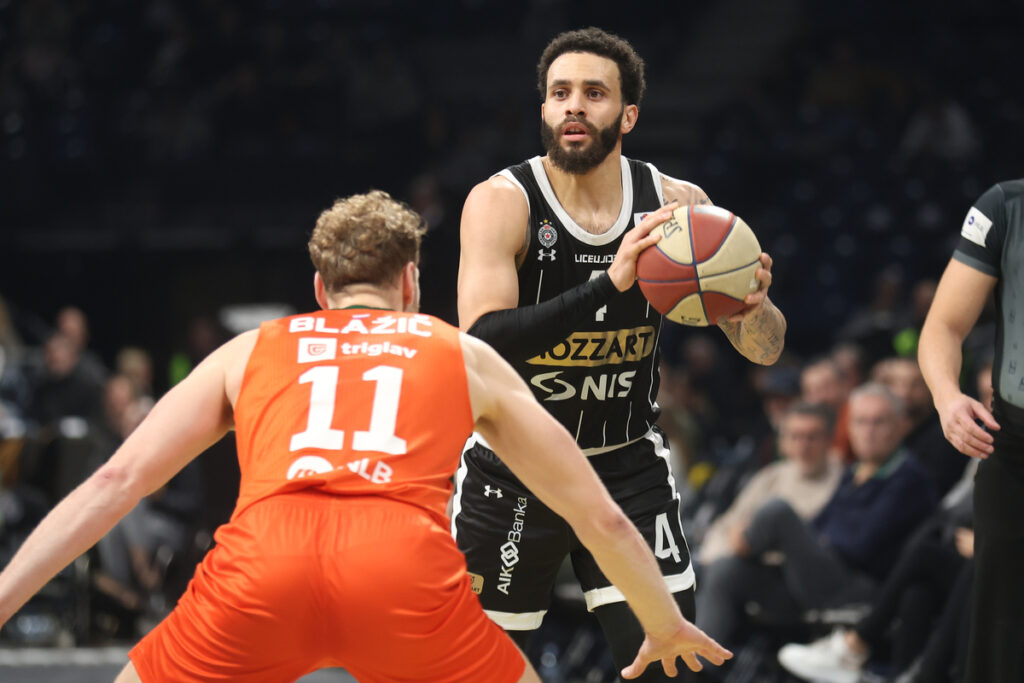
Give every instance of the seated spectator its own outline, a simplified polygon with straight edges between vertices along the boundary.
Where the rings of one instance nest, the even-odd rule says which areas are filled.
[[[750,479],[765,467],[778,459],[778,428],[788,408],[799,399],[799,370],[794,367],[778,365],[764,368],[756,377],[754,386],[761,401],[761,418],[750,425],[744,435],[731,448],[719,450],[715,465],[705,460],[688,464],[685,480],[693,494],[684,497],[685,502],[682,513],[689,539],[700,543],[711,524],[727,510]],[[682,397],[689,393],[684,386],[676,390]],[[677,421],[672,412],[669,416],[670,424]],[[667,431],[670,445],[675,435]],[[663,403],[659,392],[659,407]]]
[[[124,376],[130,380],[139,399],[152,405],[153,401],[153,369],[152,360],[149,353],[141,348],[128,346],[118,350],[115,363],[116,373]]]
[[[754,451],[751,465],[759,469],[773,462],[779,457],[778,446],[778,436],[782,421],[792,406],[800,400],[800,366],[792,364],[777,363],[773,366],[761,367],[755,376],[754,387],[760,400],[761,411],[757,418],[741,434],[754,440]]]
[[[5,428],[3,424],[6,421],[20,421],[23,409],[27,403],[27,385],[23,365],[24,350],[21,338],[14,324],[5,300],[0,295],[0,439]]]
[[[915,357],[895,357],[881,360],[872,371],[873,379],[885,385],[891,392],[905,402],[908,431],[903,443],[932,476],[938,495],[943,495],[960,479],[968,460],[946,440],[929,391]]]
[[[862,669],[887,636],[891,633],[891,665],[894,670],[903,673],[899,678],[900,683],[937,683],[961,679],[950,670],[962,671],[966,653],[966,628],[969,618],[969,600],[973,569],[973,532],[971,528],[974,475],[979,461],[971,460],[958,481],[944,497],[939,510],[914,536],[906,546],[895,568],[880,588],[868,613],[850,630],[838,629],[828,636],[809,645],[787,644],[779,652],[779,661],[789,673],[828,683],[859,680]],[[979,400],[990,407],[992,398],[991,365],[989,361],[976,378]]]
[[[742,489],[730,507],[710,525],[695,556],[699,564],[708,565],[724,556],[731,555],[743,544],[741,537],[755,512],[764,504],[774,498],[785,500],[803,520],[811,519],[819,512],[833,494],[841,473],[841,466],[829,458],[828,453],[834,422],[834,414],[824,405],[798,402],[789,408],[780,419],[778,447],[782,459],[759,470]]]
[[[814,404],[824,404],[836,413],[836,423],[830,455],[843,464],[852,462],[853,458],[849,443],[848,426],[848,408],[847,404],[848,390],[844,378],[843,370],[835,360],[830,357],[822,357],[812,360],[802,369],[800,380],[802,401]]]
[[[796,619],[805,611],[865,600],[876,585],[890,572],[908,535],[934,509],[936,500],[933,485],[921,466],[900,447],[903,404],[882,385],[870,383],[856,389],[850,396],[850,442],[857,461],[844,471],[836,492],[810,525],[804,522],[784,500],[775,499],[762,506],[754,515],[742,535],[740,554],[721,558],[706,568],[697,600],[698,625],[710,635],[735,648],[743,632],[748,602],[772,614]],[[781,553],[783,560],[778,567],[762,561],[766,553]]]
[[[844,395],[848,395],[851,391],[865,381],[867,372],[867,357],[865,352],[857,343],[850,341],[845,341],[839,343],[832,348],[829,355],[839,368]]]
[[[45,344],[42,369],[31,383],[31,399],[27,416],[39,426],[53,425],[62,418],[74,416],[92,420],[100,417],[102,385],[82,362],[78,345],[66,335],[58,332],[51,336]]]
[[[58,311],[56,318],[56,332],[64,336],[74,346],[81,368],[81,372],[94,382],[102,384],[107,378],[107,369],[97,354],[88,347],[89,337],[88,319],[83,311],[77,307],[67,306]]]
[[[201,465],[194,460],[160,489],[146,497],[113,528],[98,544],[101,571],[97,576],[96,583],[101,590],[117,599],[126,609],[142,611],[147,609],[159,611],[168,606],[162,604],[163,570],[174,555],[183,551],[198,520],[203,495]]]
[[[876,593],[869,612],[850,630],[840,629],[810,645],[788,644],[779,651],[779,661],[786,670],[795,675],[826,683],[856,683],[870,656],[888,639],[891,668],[898,672],[914,671],[905,679],[927,683],[954,680],[949,677],[953,656],[957,651],[957,623],[966,623],[965,605],[959,598],[950,605],[953,595],[965,596],[964,589],[957,586],[966,581],[969,595],[969,576],[973,574],[973,532],[970,526],[972,495],[970,489],[963,495],[945,500],[942,508],[907,543],[894,569]],[[931,652],[921,656],[930,641],[941,642],[928,648]],[[960,655],[966,655],[966,647],[960,647]],[[935,626],[951,620],[940,629]]]

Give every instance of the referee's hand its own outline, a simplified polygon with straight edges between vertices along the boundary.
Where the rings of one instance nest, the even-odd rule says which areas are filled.
[[[1000,426],[986,407],[978,401],[962,393],[955,396],[950,400],[938,406],[941,425],[946,439],[959,451],[965,455],[976,458],[985,459],[994,452],[994,439],[990,431],[1000,430]]]
[[[671,638],[661,639],[647,634],[634,661],[621,671],[621,677],[628,680],[639,677],[650,663],[660,659],[666,675],[674,678],[678,672],[676,658],[681,657],[689,669],[695,672],[702,670],[703,666],[697,655],[717,666],[732,657],[732,653],[723,647],[690,622],[686,620]]]

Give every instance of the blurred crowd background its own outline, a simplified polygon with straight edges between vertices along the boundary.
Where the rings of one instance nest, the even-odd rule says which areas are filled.
[[[922,319],[971,201],[996,181],[1018,176],[1024,112],[1017,44],[1024,26],[1023,4],[1010,0],[821,3],[804,0],[645,3],[479,0],[263,0],[246,4],[212,0],[0,0],[0,563],[43,512],[112,452],[158,397],[218,343],[263,318],[313,308],[312,273],[304,245],[318,213],[339,196],[380,187],[407,201],[430,221],[422,262],[423,310],[454,323],[459,213],[468,190],[493,172],[540,152],[535,64],[544,44],[559,31],[595,24],[628,38],[647,61],[648,91],[636,130],[624,139],[624,153],[705,188],[713,201],[745,217],[775,261],[771,296],[788,318],[787,351],[777,367],[755,370],[730,349],[720,332],[668,325],[663,337],[662,423],[673,439],[693,548],[753,472],[776,459],[777,418],[796,398],[829,402],[841,415],[846,395],[889,357],[913,358]],[[149,500],[95,551],[66,572],[23,618],[0,635],[15,642],[91,642],[134,637],[173,603],[215,528],[230,512],[237,475],[232,443],[223,442]],[[970,388],[992,344],[990,325],[971,337],[965,379]],[[571,668],[563,656],[548,659],[548,680],[571,680]],[[805,371],[824,360],[833,376],[816,386]],[[551,635],[536,656],[568,645]]]

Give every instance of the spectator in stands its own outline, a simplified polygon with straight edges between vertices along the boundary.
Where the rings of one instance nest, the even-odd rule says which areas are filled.
[[[958,482],[945,496],[937,513],[918,530],[905,547],[894,569],[877,592],[869,612],[851,629],[837,629],[827,636],[809,645],[790,643],[779,651],[779,661],[789,673],[825,683],[840,683],[859,680],[862,669],[888,636],[891,640],[891,663],[893,670],[904,673],[898,683],[936,683],[961,680],[965,665],[970,591],[974,573],[972,515],[974,474],[979,460],[972,460]],[[976,378],[979,400],[987,407],[992,405],[991,357]]]
[[[938,495],[943,495],[959,480],[968,461],[945,439],[938,414],[934,407],[931,397],[915,356],[889,358],[879,362],[872,371],[873,379],[883,384],[905,403],[908,425],[904,444],[932,476]]]
[[[152,402],[153,391],[153,364],[149,353],[143,349],[129,346],[119,350],[116,357],[115,366],[117,374],[122,375],[130,380],[134,387],[136,395],[141,399]]]
[[[873,587],[889,573],[907,536],[935,508],[935,491],[925,470],[899,446],[903,416],[903,403],[882,385],[870,383],[856,389],[850,396],[850,439],[857,461],[844,471],[836,492],[810,525],[802,521],[787,502],[776,499],[759,508],[742,534],[738,556],[725,557],[707,567],[697,597],[699,626],[721,642],[735,646],[741,637],[748,603],[755,603],[764,611],[783,618],[795,619],[803,612],[865,599]],[[769,565],[762,560],[766,553],[781,553],[784,558],[780,565]]]
[[[184,550],[191,531],[198,521],[203,495],[200,460],[189,464],[164,487],[145,498],[99,542],[100,570],[93,579],[97,587],[130,611],[156,610],[151,616],[162,616],[162,583],[168,563],[177,554]],[[108,380],[104,394],[105,422],[97,437],[102,439],[103,458],[108,457],[128,436],[142,420],[151,404],[138,394],[135,383],[126,375],[115,375]]]
[[[891,669],[897,672],[909,672],[902,680],[927,683],[961,680],[959,676],[951,679],[950,672],[955,659],[961,672],[966,658],[967,625],[969,620],[968,602],[973,571],[973,531],[970,527],[971,491],[948,507],[944,506],[907,544],[892,572],[876,593],[869,612],[851,629],[838,628],[829,635],[809,645],[787,644],[779,652],[778,660],[789,673],[823,683],[855,683],[876,649],[889,638]]]
[[[905,304],[905,289],[906,285],[904,267],[900,264],[892,263],[880,270],[874,277],[872,299],[850,313],[845,322],[836,333],[838,339],[854,342],[864,350],[871,364],[893,353],[894,338],[898,331],[906,327],[909,320],[909,312]]]
[[[103,404],[104,418],[97,426],[98,437],[103,443],[101,448],[103,461],[114,451],[142,420],[152,405],[151,399],[140,395],[132,379],[122,374],[116,374],[106,381],[103,394]]]
[[[106,379],[108,372],[98,355],[88,347],[89,339],[89,329],[87,317],[81,309],[70,305],[59,310],[56,317],[56,331],[67,339],[74,346],[82,373],[86,374],[90,380],[102,384]]]
[[[864,382],[867,378],[867,358],[863,348],[851,341],[844,341],[835,345],[829,353],[830,358],[835,362],[839,369],[844,394],[848,395],[855,388]]]
[[[48,339],[44,347],[43,366],[40,373],[30,384],[31,399],[27,416],[36,424],[44,427],[53,425],[65,417],[80,417],[92,422],[100,417],[102,383],[82,363],[78,343],[63,333],[57,332]]]
[[[20,336],[12,321],[6,302],[0,296],[0,420],[7,416],[20,414],[26,395],[26,390],[22,364],[22,344]]]
[[[798,402],[787,409],[780,420],[778,447],[782,459],[759,470],[742,489],[732,505],[712,523],[699,546],[696,559],[700,565],[708,565],[721,558],[742,550],[745,543],[742,538],[751,519],[760,507],[772,499],[778,498],[787,501],[801,519],[808,520],[814,517],[830,499],[839,480],[841,466],[827,456],[834,424],[834,414],[824,405]]]
[[[712,450],[716,451],[714,460],[707,459],[692,461],[683,472],[692,492],[686,499],[682,515],[691,539],[700,543],[711,524],[727,510],[750,479],[766,466],[778,460],[778,431],[783,418],[791,405],[800,399],[799,368],[789,364],[776,364],[753,373],[753,385],[761,404],[761,413],[734,443],[724,448],[712,445]],[[667,421],[664,412],[659,424],[671,426],[678,424],[679,405],[688,406],[699,393],[694,391],[688,374],[678,368],[663,376],[662,388],[668,382],[674,395]],[[685,414],[694,428],[683,434],[695,454],[710,441],[687,407]],[[670,444],[677,435],[672,431],[666,431]],[[658,405],[662,406],[663,390],[659,390]]]
[[[892,343],[893,348],[898,356],[916,356],[920,332],[936,291],[937,283],[934,279],[926,278],[917,281],[911,289],[908,313],[904,327],[896,331]]]
[[[96,586],[105,593],[115,598],[124,607],[140,615],[147,612],[150,617],[163,617],[162,611],[171,606],[164,602],[163,584],[168,566],[173,558],[184,551],[199,518],[203,493],[202,468],[195,459],[159,490],[141,500],[139,504],[99,541],[100,570],[95,577]]]
[[[804,368],[800,378],[802,400],[809,403],[826,405],[836,413],[836,422],[830,455],[839,462],[848,463],[853,461],[849,440],[849,423],[847,399],[849,394],[842,370],[835,360],[827,356],[811,360]]]

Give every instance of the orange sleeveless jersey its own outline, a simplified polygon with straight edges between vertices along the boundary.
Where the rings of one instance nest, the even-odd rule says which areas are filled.
[[[241,476],[240,493],[233,519],[259,499],[304,488],[337,495],[382,496],[416,505],[443,516],[451,487],[450,480],[473,423],[465,370],[457,329],[431,316],[357,307],[295,316],[263,323],[249,361],[234,412]]]

